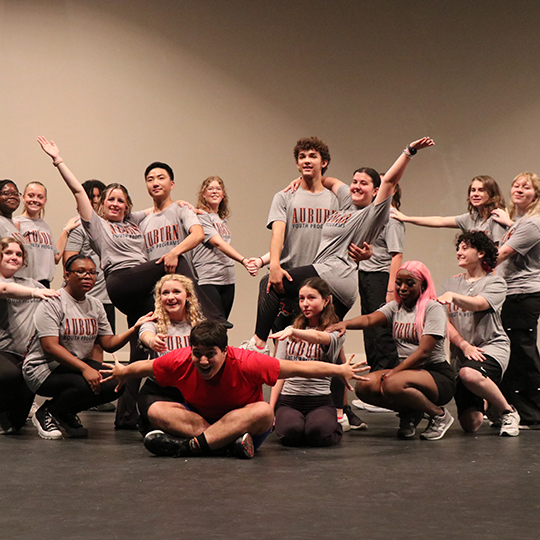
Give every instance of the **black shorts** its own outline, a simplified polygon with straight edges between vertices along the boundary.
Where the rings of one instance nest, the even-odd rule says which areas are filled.
[[[458,377],[455,397],[458,413],[458,417],[467,410],[472,409],[484,413],[485,409],[484,399],[476,395],[467,388]],[[483,362],[472,360],[465,360],[460,367],[468,367],[474,369],[479,372],[485,377],[490,379],[497,385],[502,381],[502,369],[499,363],[493,358],[485,354],[485,359]]]
[[[184,400],[182,393],[175,387],[161,387],[155,380],[148,378],[139,392],[137,403],[140,415],[140,428],[143,434],[153,429],[148,417],[148,411],[151,405],[156,402],[170,402],[183,404]]]
[[[428,372],[433,378],[438,390],[438,398],[435,404],[439,406],[446,405],[454,396],[456,388],[456,380],[457,376],[455,370],[448,362],[444,361],[445,362],[431,363],[421,368]]]

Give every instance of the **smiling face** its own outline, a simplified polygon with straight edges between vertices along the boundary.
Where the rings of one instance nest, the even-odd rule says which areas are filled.
[[[149,195],[154,199],[159,200],[170,197],[170,194],[175,184],[173,180],[171,180],[169,173],[163,168],[157,167],[151,170],[150,170],[146,177],[146,185]]]
[[[309,326],[318,327],[319,317],[325,307],[329,302],[329,298],[324,299],[316,289],[306,285],[299,290],[299,305],[303,314],[309,322]]]
[[[123,190],[116,188],[117,189],[112,189],[107,192],[103,204],[103,215],[106,220],[117,222],[123,221],[125,217],[127,208],[127,201]]]
[[[369,206],[372,202],[379,189],[374,186],[372,178],[366,172],[358,172],[354,174],[350,187],[350,192],[352,201],[355,206],[362,208]]]
[[[65,287],[69,294],[75,298],[82,298],[94,287],[97,276],[96,266],[91,259],[84,258],[75,260],[71,265],[69,269],[65,271],[64,275],[65,283]]]
[[[203,197],[209,207],[217,213],[218,208],[224,197],[224,192],[222,186],[218,180],[213,180],[209,184],[204,192]]]
[[[24,258],[23,250],[18,243],[12,242],[7,245],[7,247],[3,250],[0,261],[0,274],[5,278],[10,278],[22,267]]]
[[[458,265],[462,268],[471,270],[476,268],[482,265],[482,260],[486,254],[480,250],[480,252],[469,244],[465,242],[461,242],[458,247],[457,255],[457,259]]]
[[[192,348],[192,361],[197,371],[203,379],[208,380],[217,375],[224,365],[226,358],[226,348],[224,352],[217,346],[212,347],[197,345]]]
[[[328,161],[323,161],[319,152],[313,149],[308,150],[300,150],[298,154],[297,162],[297,167],[302,177],[306,179],[316,178],[322,174],[322,169],[328,165]]]
[[[529,206],[535,199],[536,195],[534,187],[530,180],[525,177],[518,177],[513,183],[511,189],[511,199],[517,210],[518,215],[524,214]]]
[[[401,269],[397,274],[395,284],[396,290],[403,304],[409,308],[413,308],[416,304],[423,290],[422,281],[416,277],[413,273],[405,269]]]
[[[469,198],[471,205],[478,209],[489,202],[489,195],[486,190],[484,184],[479,180],[474,180],[471,184],[469,190]]]
[[[161,301],[163,308],[171,321],[181,321],[185,319],[185,311],[187,298],[188,296],[185,287],[179,281],[171,280],[163,283],[161,290]]]
[[[6,217],[11,218],[12,214],[19,207],[20,203],[20,195],[16,186],[12,183],[8,181],[0,190],[0,213]]]
[[[47,199],[46,189],[42,186],[38,184],[31,183],[26,188],[23,195],[23,203],[25,206],[27,213],[32,217],[40,215],[45,206]]]

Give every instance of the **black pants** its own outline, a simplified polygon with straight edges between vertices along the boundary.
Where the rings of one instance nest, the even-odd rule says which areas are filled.
[[[222,285],[205,284],[203,285],[198,285],[226,320],[228,318],[232,309],[235,293],[235,284]]]
[[[396,345],[392,335],[392,328],[390,324],[385,327],[381,327],[367,328],[363,330],[364,346],[367,360],[372,372],[384,369],[391,369],[398,364],[398,357]],[[386,272],[371,272],[359,271],[359,289],[361,300],[361,311],[363,315],[371,314],[385,304],[388,286],[389,274]]]
[[[34,399],[34,395],[27,386],[22,374],[21,363],[22,365],[22,357],[12,353],[2,351],[0,354],[0,412],[6,413],[9,421],[15,430],[20,429],[25,423]]]
[[[537,345],[537,335],[538,319],[540,315],[540,293],[508,295],[501,311],[503,326],[510,340],[511,347],[509,364],[501,384],[501,389],[508,402],[515,406],[521,418],[521,424],[540,424],[540,357]]]
[[[154,261],[149,261],[138,266],[113,272],[106,277],[106,286],[112,303],[123,313],[127,316],[128,325],[132,327],[142,315],[154,310],[154,300],[153,293],[156,283],[166,274],[163,262],[159,264]],[[136,406],[140,379],[129,379],[124,387],[124,393],[118,404],[115,423],[116,427],[132,426],[137,423],[139,417]],[[185,258],[179,256],[176,272],[192,279],[195,291],[205,317],[210,320],[226,321],[223,316],[199,286]],[[138,335],[133,335],[130,341],[130,363],[136,361],[143,360],[148,357],[148,352],[138,346]]]
[[[87,410],[92,407],[113,401],[120,395],[114,390],[118,384],[116,380],[112,379],[102,384],[100,392],[95,394],[81,372],[67,366],[61,365],[56,367],[38,389],[37,394],[41,396],[52,398],[47,407],[53,415],[67,413],[75,414],[81,411]],[[103,364],[90,359],[82,360],[94,369],[98,370],[104,368]]]
[[[266,288],[262,287],[263,281],[262,279],[259,291],[256,328],[255,333],[261,339],[266,341],[270,333],[275,320],[279,313],[281,300],[284,298],[293,301],[298,301],[298,294],[302,284],[306,279],[319,276],[314,267],[310,265],[287,270],[293,281],[283,278],[283,285],[286,292],[282,295],[278,294],[272,287],[269,293],[266,293]],[[349,310],[339,299],[333,297],[334,308],[338,317],[342,320]]]

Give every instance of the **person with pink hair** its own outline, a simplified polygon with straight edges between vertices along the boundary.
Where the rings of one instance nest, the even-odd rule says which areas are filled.
[[[394,293],[395,299],[371,314],[359,316],[330,326],[327,331],[339,330],[342,336],[348,329],[362,329],[378,326],[391,326],[398,350],[399,364],[392,369],[384,369],[367,374],[365,381],[358,381],[355,390],[358,397],[363,401],[376,406],[394,410],[399,413],[400,422],[398,437],[408,439],[414,437],[418,425],[425,415],[429,416],[429,424],[420,437],[426,440],[440,440],[455,420],[444,406],[452,399],[455,390],[456,376],[454,369],[447,361],[444,349],[447,320],[445,310],[438,302],[432,278],[427,267],[419,261],[410,261],[403,264],[397,272]]]

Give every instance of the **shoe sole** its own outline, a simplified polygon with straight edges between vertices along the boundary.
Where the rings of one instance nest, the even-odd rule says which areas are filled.
[[[63,437],[60,431],[58,436],[58,434],[51,435],[49,432],[44,431],[41,425],[37,419],[35,415],[32,418],[32,422],[33,424],[36,428],[40,437],[46,440],[58,440],[63,438]]]
[[[400,440],[401,439],[405,440],[414,438],[416,434],[416,430],[412,431],[414,432],[406,433],[407,434],[400,432],[398,429],[397,436]]]
[[[82,426],[79,428],[73,428],[66,423],[60,419],[56,417],[54,417],[59,426],[64,430],[69,438],[88,438],[88,429]]]
[[[235,447],[237,457],[244,459],[250,459],[254,457],[255,451],[253,440],[250,434],[246,434],[248,435],[243,436],[240,442],[236,442]]]
[[[143,441],[144,447],[151,453],[160,457],[177,457],[180,449],[180,442],[174,441],[170,438],[162,438],[161,435],[166,435],[162,430],[153,430],[146,435]]]
[[[367,423],[363,422],[359,425],[348,424],[350,425],[350,430],[367,430],[368,428],[368,427]]]
[[[426,437],[423,432],[420,436],[421,439],[430,441],[434,441],[439,440],[443,438],[445,434],[452,425],[453,424],[455,419],[451,416],[451,421],[447,424],[442,432],[438,436],[434,437]]]

